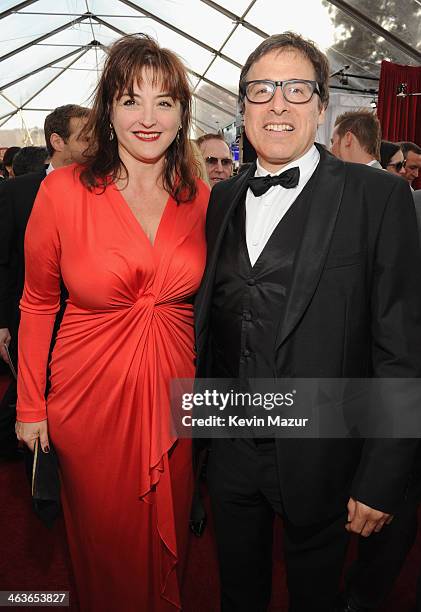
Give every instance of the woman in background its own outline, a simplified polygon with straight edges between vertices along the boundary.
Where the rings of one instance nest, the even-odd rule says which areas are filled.
[[[402,175],[405,173],[405,165],[404,156],[401,150],[399,145],[395,143],[382,140],[380,148],[380,161],[382,168],[386,169],[387,171],[395,174]]]
[[[170,427],[169,383],[172,378],[193,378],[193,297],[200,283],[205,261],[204,223],[209,190],[195,175],[195,166],[188,140],[191,115],[191,96],[184,66],[172,52],[161,48],[151,38],[135,36],[124,37],[111,47],[97,90],[87,131],[93,140],[85,166],[72,166],[52,172],[42,183],[26,233],[26,279],[21,311],[17,433],[32,449],[37,436],[45,453],[51,438],[59,457],[62,480],[62,498],[67,534],[82,612],[170,612],[181,609],[180,585],[187,538],[192,485],[190,440],[177,440]],[[59,282],[61,275],[70,294],[51,360],[51,389],[44,400],[46,363],[55,314],[59,307]]]

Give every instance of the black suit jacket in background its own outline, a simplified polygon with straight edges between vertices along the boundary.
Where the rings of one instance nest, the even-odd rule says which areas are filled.
[[[418,190],[413,192],[413,196],[417,219],[419,233],[420,243],[421,245],[421,190]]]
[[[276,340],[276,368],[278,377],[326,378],[417,377],[421,376],[421,262],[413,200],[407,183],[400,178],[364,165],[343,163],[319,147],[320,168],[300,246],[298,250],[284,316]],[[393,513],[404,494],[417,442],[413,440],[284,439],[276,441],[282,499],[287,517],[298,526],[325,520],[343,511],[350,495],[371,507]],[[215,186],[212,191],[207,216],[208,259],[205,274],[195,303],[196,321],[197,377],[210,377],[212,357],[209,339],[209,320],[217,261],[228,220],[246,191],[248,179],[256,172],[254,163],[247,171]]]
[[[9,328],[12,338],[12,348],[15,353],[17,340],[17,333],[20,317],[19,302],[23,292],[25,272],[24,249],[24,238],[27,224],[40,185],[46,174],[45,170],[39,172],[26,174],[16,178],[2,181],[0,185],[0,328]]]

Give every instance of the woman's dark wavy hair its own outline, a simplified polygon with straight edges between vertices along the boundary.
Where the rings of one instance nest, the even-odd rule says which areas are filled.
[[[380,163],[383,168],[386,169],[391,159],[400,149],[399,144],[388,141],[382,140],[380,146]]]
[[[179,100],[181,107],[181,127],[177,136],[166,151],[162,178],[164,187],[177,202],[190,201],[196,196],[195,165],[188,139],[191,121],[191,94],[186,71],[181,61],[171,50],[161,48],[149,35],[126,35],[113,44],[109,49],[103,72],[94,94],[92,111],[84,132],[91,144],[85,154],[87,158],[80,173],[80,180],[90,190],[98,188],[102,189],[122,178],[128,179],[128,172],[119,156],[117,138],[110,140],[110,121],[113,101],[119,98],[126,92],[132,97],[135,83],[140,81],[143,67],[152,71],[154,83],[161,83],[163,88],[174,100]]]

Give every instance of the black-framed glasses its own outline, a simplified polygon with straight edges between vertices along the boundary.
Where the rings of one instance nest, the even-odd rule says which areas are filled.
[[[285,100],[293,104],[303,104],[309,102],[315,93],[320,96],[320,86],[315,80],[293,79],[282,81],[274,81],[273,80],[255,80],[242,83],[242,92],[249,102],[256,104],[261,104],[269,102],[275,94],[276,88],[280,87]]]
[[[220,158],[212,156],[209,156],[205,158],[205,162],[210,165],[212,166],[216,166],[220,161],[223,167],[231,166],[233,162],[231,158]]]
[[[405,168],[406,164],[406,160],[402,160],[404,161],[401,161],[393,163],[388,163],[387,166],[388,167],[390,166],[395,168],[397,172],[399,172],[403,169],[401,168]]]

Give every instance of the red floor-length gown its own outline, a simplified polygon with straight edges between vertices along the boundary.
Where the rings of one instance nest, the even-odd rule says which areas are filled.
[[[153,246],[115,185],[108,187],[103,194],[90,192],[80,183],[75,166],[55,170],[42,183],[26,232],[26,280],[21,306],[18,419],[31,423],[45,418],[47,409],[49,433],[59,457],[62,476],[62,499],[71,556],[82,612],[173,612],[181,607],[179,583],[187,535],[192,483],[190,441],[174,439],[170,429],[168,384],[171,378],[193,377],[193,297],[199,285],[205,263],[204,221],[209,190],[200,180],[195,201],[178,204],[169,197]],[[48,352],[55,315],[59,307],[59,281],[61,274],[70,296],[51,360],[51,390],[45,403],[44,393]]]

